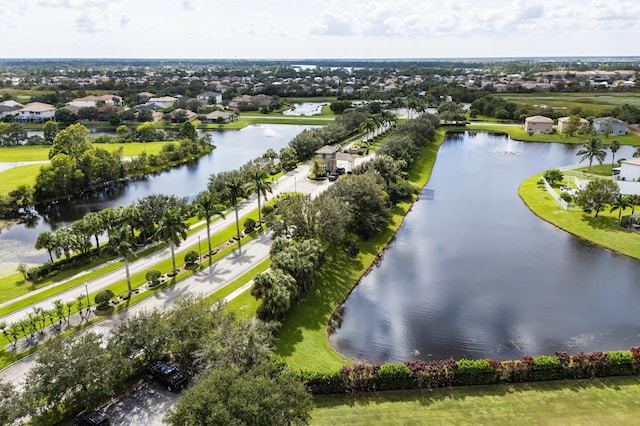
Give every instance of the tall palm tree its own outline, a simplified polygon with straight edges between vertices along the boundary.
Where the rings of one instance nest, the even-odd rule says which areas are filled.
[[[169,240],[172,259],[173,273],[175,276],[177,272],[175,257],[175,247],[179,246],[182,240],[186,239],[189,227],[184,220],[180,210],[177,206],[170,209],[165,210],[160,220],[157,233],[161,240],[165,241]]]
[[[50,257],[51,264],[53,261],[53,256],[54,250],[58,258],[60,255],[60,251],[55,240],[55,236],[52,232],[46,231],[42,231],[38,236],[35,243],[35,249],[39,250],[42,249],[46,249]]]
[[[119,214],[120,222],[128,225],[130,229],[132,237],[135,239],[135,230],[139,225],[141,217],[140,211],[136,205],[133,204],[128,206],[121,208]]]
[[[241,243],[239,222],[238,209],[238,198],[243,197],[246,195],[243,184],[238,178],[232,177],[226,183],[227,195],[235,211],[236,224],[237,232],[238,248],[241,249]]]
[[[255,169],[250,176],[250,185],[257,194],[258,204],[258,222],[260,227],[262,226],[261,211],[261,196],[264,196],[265,202],[267,201],[267,193],[272,193],[272,183],[269,181],[267,181],[268,176],[266,172],[262,169]]]
[[[631,206],[627,197],[619,193],[616,193],[613,200],[611,206],[610,213],[618,209],[618,219],[619,223],[620,223],[623,210]]]
[[[616,139],[612,140],[609,146],[609,148],[612,154],[612,168],[614,167],[615,161],[615,156],[616,152],[620,149],[621,145],[620,141]]]
[[[599,164],[602,164],[606,155],[606,153],[602,147],[602,140],[595,135],[589,136],[589,138],[579,151],[575,154],[580,157],[580,162],[589,159],[589,172],[591,168],[594,157],[598,160]]]
[[[199,218],[203,218],[206,220],[207,238],[209,258],[209,267],[212,263],[211,248],[210,223],[212,217],[218,215],[225,219],[224,210],[224,206],[220,205],[215,197],[208,191],[204,191],[199,194],[195,200],[196,209]]]
[[[99,253],[100,251],[99,236],[105,229],[103,217],[97,212],[91,212],[84,216],[82,220],[84,223],[84,227],[83,227],[86,231],[94,236],[96,244],[96,252]]]
[[[128,258],[134,253],[133,248],[133,240],[132,240],[128,225],[124,225],[116,228],[112,228],[109,232],[109,240],[108,244],[112,251],[123,258],[125,269],[128,291],[128,297],[131,297],[132,291]]]

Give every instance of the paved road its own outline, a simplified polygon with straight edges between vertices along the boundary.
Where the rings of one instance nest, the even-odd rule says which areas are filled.
[[[11,169],[16,167],[28,165],[39,164],[45,164],[49,163],[49,160],[43,160],[41,161],[33,161],[11,162],[0,162],[0,172],[3,172]]]

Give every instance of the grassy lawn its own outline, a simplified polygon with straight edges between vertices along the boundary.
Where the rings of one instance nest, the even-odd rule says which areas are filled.
[[[536,184],[543,174],[538,174],[525,180],[519,188],[519,195],[535,215],[570,233],[610,249],[640,259],[640,235],[622,228],[618,227],[618,212],[609,213],[609,207],[600,212],[597,218],[592,214],[587,214],[581,211],[568,211],[561,208],[552,198],[542,186]],[[623,214],[631,213],[628,208]]]
[[[520,126],[497,124],[493,124],[485,125],[473,123],[458,130],[468,130],[489,131],[507,134],[514,140],[532,142],[543,142],[566,143],[585,144],[587,137],[586,135],[576,135],[572,137],[567,137],[564,133],[546,134],[538,134],[530,135]],[[609,145],[610,141],[615,139],[619,140],[622,145],[629,145],[633,146],[640,145],[640,137],[630,134],[621,136],[609,137],[600,136],[605,147]]]
[[[43,164],[31,164],[29,165],[15,167],[0,173],[0,194],[7,194],[21,185],[27,185],[33,188],[36,182],[36,178]]]
[[[526,93],[518,94],[514,93],[496,94],[497,96],[514,103],[533,107],[544,105],[555,109],[568,111],[575,107],[580,107],[588,115],[599,115],[618,105],[629,104],[629,105],[640,106],[640,94],[627,92],[621,93],[555,93],[550,93]]]
[[[314,398],[315,407],[312,412],[310,424],[315,426],[343,424],[356,425],[453,425],[514,425],[518,424],[541,425],[582,425],[637,424],[640,411],[640,377],[620,377],[615,378],[565,382],[551,382],[441,389],[430,391],[414,391],[384,392],[353,396],[318,396]]]
[[[10,162],[39,161],[48,160],[50,145],[40,145],[38,146],[22,146],[0,147],[0,162]],[[123,156],[136,156],[145,151],[149,154],[157,154],[161,152],[162,146],[170,141],[162,141],[158,142],[149,142],[145,143],[139,142],[104,144],[95,144],[94,147],[101,148],[111,152],[115,151],[121,147],[123,148]]]
[[[379,253],[391,239],[400,226],[412,203],[402,203],[394,207],[392,219],[384,231],[370,240],[361,243],[361,251],[357,259],[351,259],[344,251],[329,252],[327,261],[315,276],[315,284],[309,292],[290,312],[279,333],[276,352],[288,365],[297,370],[310,369],[317,371],[334,371],[343,365],[352,363],[349,359],[333,350],[328,343],[326,328],[333,311],[345,299],[361,277],[374,261]],[[423,149],[419,158],[410,174],[411,183],[419,187],[425,186],[436,158],[437,151],[444,138],[444,131],[439,131],[437,138],[437,142]]]
[[[236,121],[225,124],[201,124],[197,128],[211,130],[238,130],[253,124],[277,124],[300,125],[328,125],[334,117],[329,115],[323,117],[319,116],[285,116],[281,114],[262,114],[258,112],[249,112],[242,116]]]

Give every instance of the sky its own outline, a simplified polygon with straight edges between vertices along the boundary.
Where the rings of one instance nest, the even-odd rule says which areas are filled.
[[[640,1],[632,0],[272,0],[0,0],[0,58],[238,58],[242,59],[367,58],[430,58],[640,56]]]

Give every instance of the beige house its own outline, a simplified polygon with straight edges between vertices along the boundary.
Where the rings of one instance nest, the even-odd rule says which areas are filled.
[[[119,106],[123,104],[123,99],[119,96],[111,94],[107,94],[99,96],[90,95],[82,98],[77,98],[70,102],[69,105],[80,107],[95,107],[99,105]]]
[[[214,124],[222,122],[223,123],[227,123],[233,121],[234,115],[233,113],[222,111],[213,111],[205,116],[204,122],[209,123],[214,123]]]
[[[338,152],[338,148],[334,146],[330,145],[326,145],[315,151],[316,154],[316,158],[320,161],[323,166],[324,170],[328,172],[332,172],[336,170],[337,164],[337,160],[336,156]]]
[[[558,132],[562,133],[566,133],[567,129],[567,127],[571,118],[572,117],[566,116],[568,117],[562,117],[558,119],[558,123],[557,128]],[[589,127],[590,125],[589,121],[585,119],[580,117],[579,120],[580,124],[579,125],[579,129],[585,129]]]
[[[56,108],[52,105],[47,104],[38,102],[28,103],[24,108],[18,111],[18,121],[25,122],[40,122],[44,121],[48,119],[53,119],[56,111]]]
[[[524,129],[527,133],[536,134],[547,134],[552,132],[553,128],[553,120],[550,118],[542,116],[535,116],[531,117],[526,117],[524,125]]]

